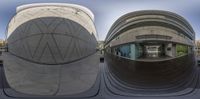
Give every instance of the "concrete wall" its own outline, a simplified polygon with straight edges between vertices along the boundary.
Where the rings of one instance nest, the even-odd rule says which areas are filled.
[[[93,21],[88,15],[88,14],[84,12],[80,9],[75,8],[71,7],[55,6],[42,6],[40,7],[34,7],[20,11],[12,18],[8,25],[8,29],[7,36],[9,36],[17,27],[26,22],[30,20],[45,17],[49,17],[49,16],[53,17],[57,17],[64,18],[71,20],[78,23],[82,26],[89,31],[90,35],[91,34],[93,33],[96,37],[96,32],[95,27]]]
[[[87,56],[95,52],[97,44],[96,37],[96,31],[93,22],[86,13],[79,11],[77,15],[75,12],[76,10],[72,8],[68,8],[48,7],[38,7],[34,8],[23,10],[16,14],[11,21],[8,28],[8,48],[9,52],[15,55],[28,60],[39,63],[50,64],[57,64],[64,63],[76,60]]]
[[[136,36],[147,35],[160,35],[172,37],[173,38],[169,40],[159,39],[153,39],[156,40],[160,40],[173,42],[185,44],[189,45],[193,45],[193,41],[188,38],[182,34],[181,34],[176,31],[165,27],[157,26],[143,26],[145,27],[140,27],[131,29],[126,31],[123,33],[122,33],[110,42],[111,47],[112,46],[116,46],[117,45],[131,42],[140,41],[139,39],[136,39]]]

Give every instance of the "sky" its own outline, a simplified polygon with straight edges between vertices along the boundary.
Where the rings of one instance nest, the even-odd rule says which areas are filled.
[[[8,24],[11,19],[15,14],[16,10],[16,7],[24,4],[37,3],[67,3],[78,4],[84,6],[88,8],[94,13],[95,19],[94,23],[96,27],[98,35],[98,40],[104,40],[110,28],[115,21],[120,17],[127,13],[142,10],[161,10],[170,11],[180,15],[186,19],[192,26],[196,34],[196,39],[200,41],[200,0],[1,0],[0,3],[0,39],[5,39],[6,28]]]

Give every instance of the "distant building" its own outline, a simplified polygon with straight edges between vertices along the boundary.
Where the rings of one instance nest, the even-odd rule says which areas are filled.
[[[104,41],[98,41],[98,49],[100,50],[104,49]]]
[[[5,45],[5,40],[1,39],[0,40],[0,47],[4,47]]]
[[[200,56],[200,40],[196,40],[195,43],[195,50],[196,48],[195,52],[196,50],[196,55],[199,56]]]
[[[1,39],[0,40],[0,53],[3,51],[5,51],[5,44],[6,44],[5,40]]]

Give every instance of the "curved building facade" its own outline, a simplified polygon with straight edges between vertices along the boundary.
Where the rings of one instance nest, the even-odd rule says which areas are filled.
[[[12,18],[8,26],[7,32],[7,36],[8,52],[3,53],[4,61],[4,67],[7,80],[9,85],[15,90],[26,94],[39,95],[68,95],[81,93],[86,91],[90,89],[95,83],[98,71],[98,57],[95,55],[96,51],[97,42],[96,31],[94,24],[94,15],[89,9],[79,5],[71,4],[49,3],[41,3],[39,4],[33,4],[23,5],[18,7],[16,15]]]
[[[96,31],[93,22],[94,18],[90,11],[90,13],[81,6],[77,6],[66,4],[68,5],[62,4],[32,4],[28,5],[21,6],[17,8],[17,13],[12,19],[9,24],[7,33],[9,52],[22,58],[30,60],[38,63],[51,64],[64,63],[79,59],[88,55],[96,51]],[[41,56],[42,50],[39,49],[43,47],[54,47],[58,49],[53,49],[49,53],[48,51]],[[73,58],[68,58],[67,54],[72,53]],[[72,48],[74,44],[77,49],[75,50],[67,48]],[[49,60],[41,59],[44,57],[49,57]],[[45,56],[52,52],[52,53],[56,55]],[[25,48],[23,48],[23,43],[27,43],[26,44]],[[42,46],[46,44],[47,42],[49,46]],[[68,53],[66,51],[67,49],[69,50]],[[61,43],[65,41],[67,43]],[[81,49],[76,47],[81,47],[82,51]],[[41,46],[37,45],[40,44]]]
[[[106,38],[105,45],[106,55],[106,59],[109,69],[112,73],[115,78],[124,83],[130,86],[137,87],[147,88],[151,87],[158,88],[162,88],[172,84],[176,85],[181,83],[179,82],[187,82],[191,75],[195,65],[194,53],[194,46],[195,34],[190,24],[182,17],[174,13],[165,11],[148,10],[146,11],[140,11],[129,13],[119,18],[112,26]]]

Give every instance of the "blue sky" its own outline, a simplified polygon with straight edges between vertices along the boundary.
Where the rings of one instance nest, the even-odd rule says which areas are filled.
[[[4,39],[5,38],[6,28],[9,21],[15,14],[16,7],[22,5],[22,4],[37,3],[46,3],[50,2],[67,3],[72,3],[82,5],[88,8],[94,13],[95,17],[95,23],[99,38],[99,40],[104,40],[108,31],[113,23],[121,16],[127,13],[140,10],[164,10],[173,12],[178,14],[182,16],[191,24],[193,28],[196,33],[196,39],[200,39],[200,0],[1,0],[0,3],[0,39]]]

